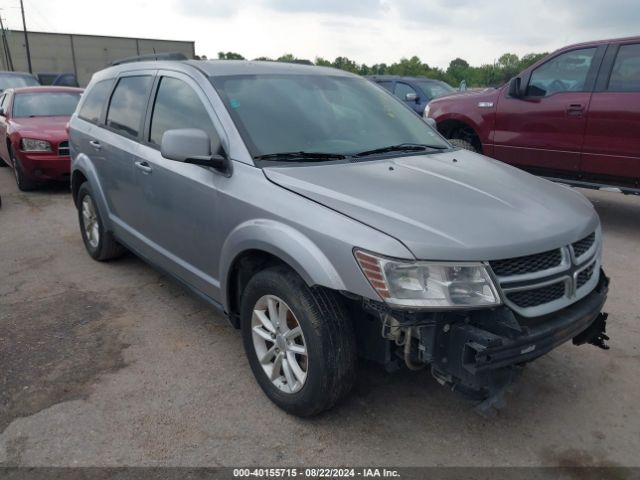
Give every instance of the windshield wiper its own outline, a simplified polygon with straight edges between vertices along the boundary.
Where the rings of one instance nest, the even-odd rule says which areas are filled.
[[[444,146],[437,146],[424,144],[410,143],[403,143],[401,144],[388,146],[366,151],[360,152],[352,156],[360,157],[378,154],[394,152],[416,152],[430,150],[436,150],[436,151],[448,149],[450,147]]]
[[[307,161],[316,161],[339,160],[345,159],[346,155],[320,152],[311,152],[299,151],[297,152],[284,152],[260,155],[253,157],[256,160],[292,161],[298,161],[302,160]]]

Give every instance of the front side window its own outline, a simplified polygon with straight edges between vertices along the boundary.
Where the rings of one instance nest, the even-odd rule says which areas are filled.
[[[151,76],[132,76],[130,77],[124,77],[120,79],[112,95],[110,104],[108,109],[106,123],[110,128],[133,137],[137,137],[139,133],[146,108],[148,98],[153,80]]]
[[[214,138],[215,129],[207,111],[195,91],[182,80],[169,77],[162,77],[156,96],[151,122],[150,136],[149,141],[160,146],[164,132],[171,129],[190,128],[203,130],[209,134],[210,138]]]
[[[629,45],[622,45],[619,49],[613,67],[607,90],[611,91],[630,92],[640,92],[640,44],[631,44]]]
[[[414,88],[407,84],[402,82],[397,82],[395,86],[395,90],[394,92],[397,97],[403,100],[407,100],[407,95],[412,94],[417,96],[417,93]]]
[[[78,113],[79,117],[91,122],[98,123],[102,117],[102,112],[112,85],[112,79],[99,81],[84,94],[84,99]]]
[[[368,80],[356,77],[295,74],[276,75],[245,75],[212,77],[212,82],[220,95],[252,155],[258,156],[284,152],[320,152],[345,155],[406,143],[423,144],[439,148],[448,148],[447,143],[422,120],[395,98],[389,95]]]
[[[596,48],[596,47],[576,50],[564,53],[557,56],[535,69],[531,74],[530,80],[527,89],[527,96],[537,96],[542,97],[565,91],[584,91],[587,77]]]
[[[20,93],[15,95],[13,103],[13,117],[37,117],[60,116],[71,116],[73,113],[80,99],[80,93],[63,92],[48,93],[50,92],[44,92],[40,93]]]

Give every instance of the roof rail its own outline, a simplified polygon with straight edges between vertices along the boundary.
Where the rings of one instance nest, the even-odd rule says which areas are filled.
[[[146,61],[169,60],[188,60],[188,57],[183,54],[179,52],[172,52],[168,53],[158,53],[143,55],[129,57],[113,61],[111,64],[113,66],[129,63]]]

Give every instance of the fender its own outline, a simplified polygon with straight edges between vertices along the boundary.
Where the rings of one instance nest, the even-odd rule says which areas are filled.
[[[112,231],[112,223],[110,219],[109,211],[105,195],[92,162],[90,158],[85,153],[79,153],[72,162],[71,177],[73,180],[73,174],[77,171],[81,172],[85,177],[91,186],[99,212],[102,214],[103,227],[108,231]]]
[[[251,250],[259,250],[272,254],[285,262],[299,274],[308,285],[319,285],[338,290],[346,289],[343,281],[331,262],[315,243],[310,240],[306,235],[288,225],[273,220],[263,219],[254,219],[243,223],[237,226],[226,239],[221,251],[220,277],[221,283],[221,292],[225,311],[229,307],[228,290],[228,280],[231,269],[236,259],[244,252]]]

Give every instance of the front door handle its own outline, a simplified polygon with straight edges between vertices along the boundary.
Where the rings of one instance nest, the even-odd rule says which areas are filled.
[[[580,104],[569,104],[566,109],[566,111],[567,115],[579,117],[583,115],[584,111],[584,105]]]
[[[145,174],[149,174],[153,171],[152,170],[151,166],[145,161],[137,161],[139,162],[135,162],[135,166]]]
[[[90,145],[96,150],[101,150],[102,147],[101,146],[100,142],[99,142],[96,140],[93,140],[89,141]]]

